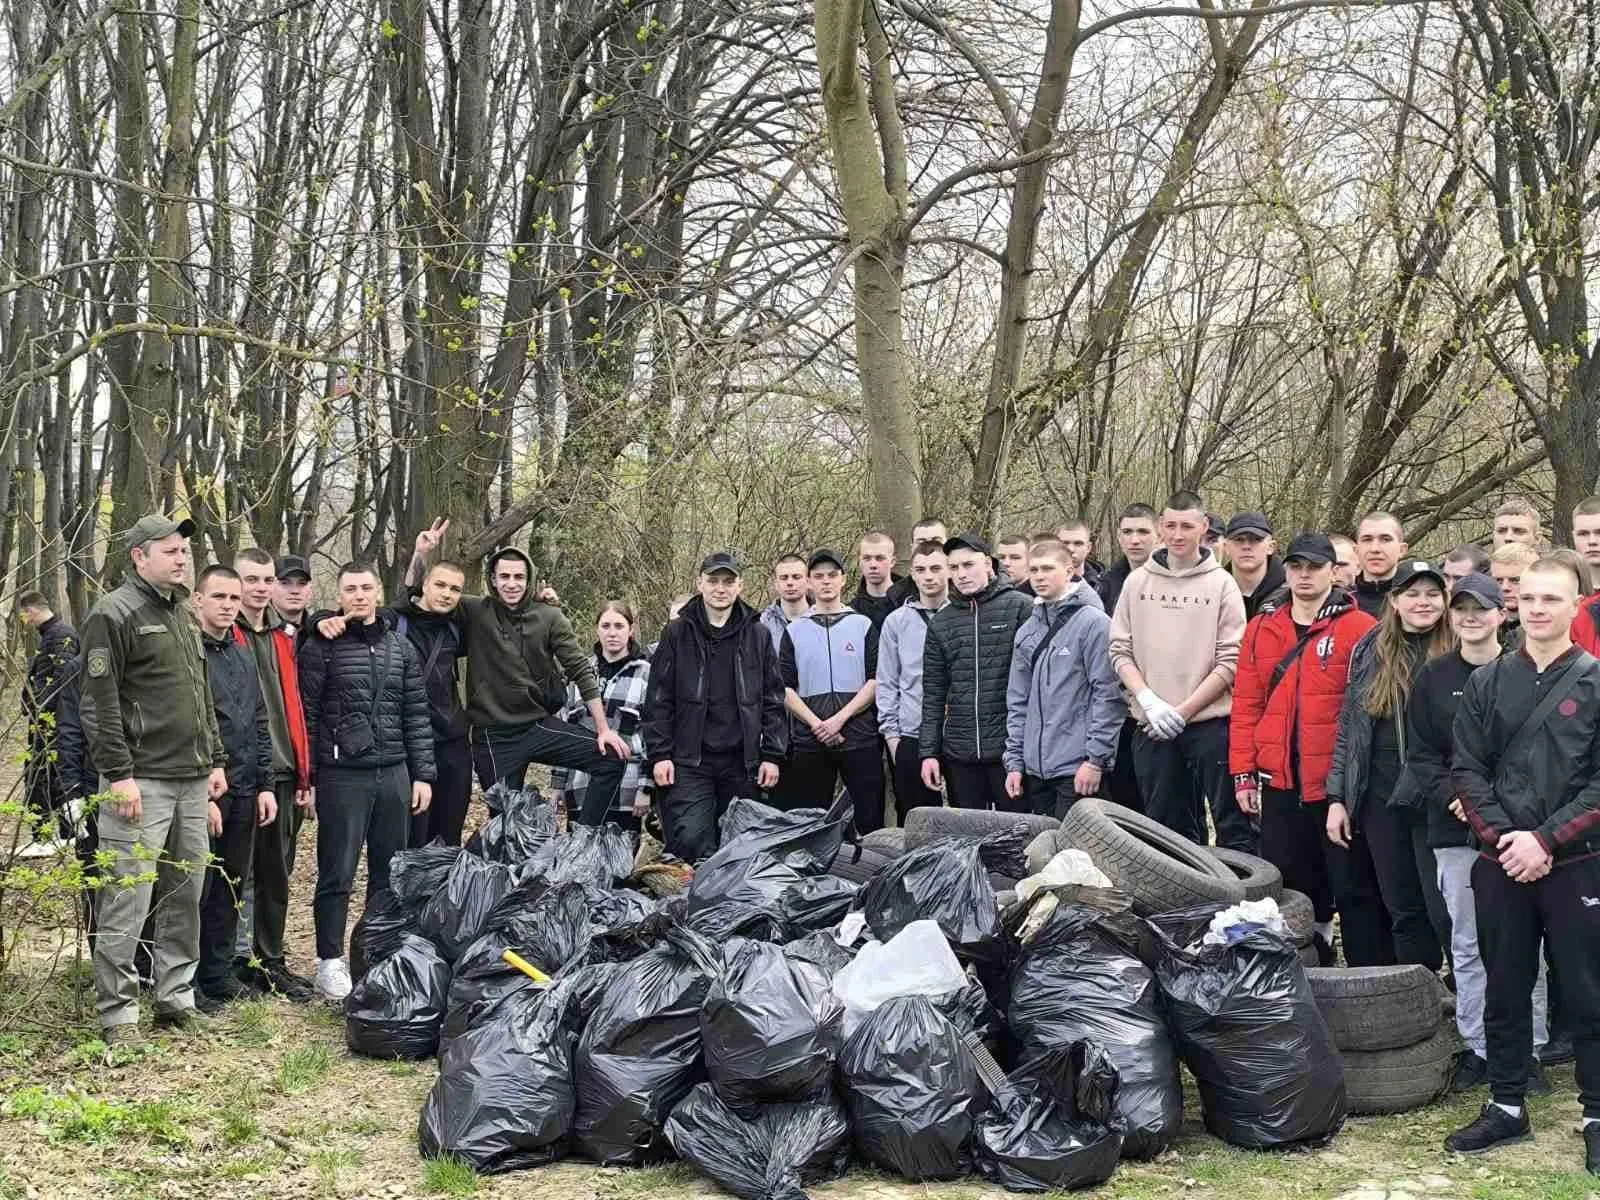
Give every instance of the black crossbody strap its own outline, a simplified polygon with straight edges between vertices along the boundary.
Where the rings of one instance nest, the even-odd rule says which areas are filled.
[[[1267,686],[1263,700],[1263,707],[1269,701],[1277,688],[1286,676],[1289,670],[1312,639],[1316,631],[1315,624],[1299,637],[1296,643],[1274,669]]]
[[[1080,604],[1064,608],[1051,622],[1044,637],[1034,649],[1030,663],[1030,675],[1036,670],[1039,660],[1047,650],[1057,633],[1063,628],[1065,624],[1080,612],[1084,606]]]
[[[1550,689],[1510,738],[1500,758],[1501,764],[1510,761],[1514,752],[1519,751],[1527,740],[1537,733],[1557,705],[1572,694],[1581,673],[1569,667],[1564,677]]]

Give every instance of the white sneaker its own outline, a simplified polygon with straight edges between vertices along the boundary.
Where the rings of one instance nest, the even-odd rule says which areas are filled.
[[[62,857],[73,849],[73,842],[56,839],[37,839],[17,849],[17,858],[35,860]]]
[[[352,980],[347,966],[343,958],[318,960],[315,974],[314,987],[317,994],[324,999],[332,1001],[343,1001],[352,990]]]

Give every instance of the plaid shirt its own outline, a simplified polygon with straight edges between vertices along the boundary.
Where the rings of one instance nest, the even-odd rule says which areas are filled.
[[[594,666],[600,681],[602,701],[610,728],[628,742],[632,755],[625,772],[614,811],[631,813],[636,796],[644,781],[641,776],[644,749],[641,728],[641,715],[648,687],[649,661],[637,647],[630,644],[630,658],[608,679],[604,673],[605,664],[598,653],[594,656]],[[581,812],[590,776],[586,772],[555,767],[552,772],[552,787],[571,815]],[[593,722],[575,686],[569,685],[567,704],[559,716],[593,730]]]

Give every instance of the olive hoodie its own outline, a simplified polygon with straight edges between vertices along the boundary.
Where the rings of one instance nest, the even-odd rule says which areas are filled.
[[[1126,662],[1136,665],[1149,687],[1168,704],[1179,705],[1214,670],[1222,672],[1230,687],[1215,701],[1190,719],[1191,723],[1230,715],[1231,689],[1246,621],[1243,600],[1237,584],[1209,550],[1202,549],[1199,562],[1187,568],[1171,568],[1164,548],[1128,575],[1110,624],[1110,656],[1113,669],[1119,671]],[[1145,714],[1130,697],[1130,712],[1142,722]]]
[[[508,606],[495,595],[464,598],[460,605],[467,646],[466,715],[471,726],[482,729],[524,726],[560,711],[565,704],[567,683],[574,684],[584,702],[600,698],[600,691],[590,654],[579,642],[562,610],[533,598],[534,576],[532,561],[521,555],[528,567],[529,591],[516,605]]]

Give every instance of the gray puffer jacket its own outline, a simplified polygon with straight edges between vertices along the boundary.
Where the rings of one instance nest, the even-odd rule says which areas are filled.
[[[1007,733],[1004,766],[1046,781],[1071,777],[1086,760],[1104,769],[1112,767],[1126,709],[1109,656],[1110,620],[1094,590],[1082,582],[1056,603],[1038,602],[1015,638],[1009,676]]]
[[[1032,612],[1032,601],[1003,579],[995,579],[973,597],[952,592],[951,602],[931,619],[924,649],[922,722],[918,748],[923,758],[941,757],[964,763],[999,763],[1005,747],[1007,711],[1006,701],[1012,651],[1016,633]]]

